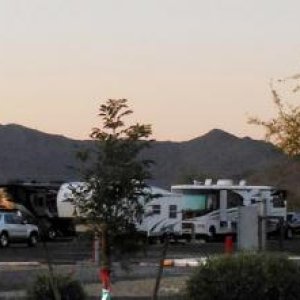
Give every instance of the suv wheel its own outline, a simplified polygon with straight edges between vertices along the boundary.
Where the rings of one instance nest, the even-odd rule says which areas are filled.
[[[3,249],[4,248],[9,246],[9,239],[7,233],[2,233],[0,236],[0,245]]]
[[[35,233],[31,233],[28,241],[28,245],[31,247],[35,247],[37,245],[38,239],[38,235]]]

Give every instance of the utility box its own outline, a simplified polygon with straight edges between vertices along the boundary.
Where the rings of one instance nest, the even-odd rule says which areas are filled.
[[[259,249],[259,231],[258,212],[257,207],[251,206],[242,206],[238,208],[238,220],[237,237],[238,249],[241,250],[255,251]]]

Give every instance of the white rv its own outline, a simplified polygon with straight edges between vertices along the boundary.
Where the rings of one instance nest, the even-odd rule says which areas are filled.
[[[73,218],[80,215],[80,213],[76,208],[74,204],[75,196],[75,194],[84,191],[84,190],[86,186],[84,182],[69,182],[61,185],[58,191],[57,196],[57,206],[58,216],[61,218]]]
[[[180,194],[175,194],[170,192],[166,190],[155,187],[150,188],[152,195],[158,195],[158,197],[151,200],[148,202],[143,202],[144,212],[139,222],[137,222],[137,229],[142,232],[144,232],[149,239],[152,240],[158,239],[163,240],[166,234],[170,235],[175,239],[181,237],[182,233],[181,227],[182,217],[182,198]]]
[[[246,206],[255,205],[259,209],[264,208],[263,216],[270,217],[283,217],[286,221],[286,209],[285,192],[274,187],[270,186],[248,186],[244,180],[240,181],[238,184],[234,184],[232,180],[218,180],[214,185],[211,180],[207,180],[203,183],[196,182],[190,185],[176,185],[172,186],[171,190],[173,194],[181,195],[182,217],[182,234],[189,239],[192,235],[196,238],[209,238],[230,233],[235,233],[238,220],[238,206]],[[274,226],[269,228],[269,231],[275,229],[274,222],[268,222]],[[277,221],[275,219],[275,226]]]
[[[143,214],[136,217],[136,224],[137,230],[145,234],[151,239],[163,238],[166,233],[169,232],[174,236],[181,236],[181,224],[182,218],[181,195],[177,194],[172,194],[171,192],[155,187],[149,187],[150,191],[149,192],[155,197],[149,201],[141,197],[140,202],[143,206]],[[64,183],[60,188],[57,195],[57,206],[58,216],[61,218],[67,218],[71,219],[81,214],[77,211],[73,202],[74,198],[74,191],[81,192],[85,187],[85,182],[71,182],[69,183]]]

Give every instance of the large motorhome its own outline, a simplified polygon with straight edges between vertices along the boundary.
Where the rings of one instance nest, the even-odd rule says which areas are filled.
[[[242,180],[237,184],[234,184],[232,180],[218,180],[214,185],[211,180],[206,180],[204,183],[196,182],[190,185],[174,185],[171,189],[172,193],[181,195],[182,207],[182,235],[189,238],[193,235],[196,238],[211,238],[217,235],[222,235],[236,232],[238,217],[238,206],[257,206],[258,210],[265,210],[260,213],[269,218],[269,223],[268,231],[276,230],[278,223],[277,219],[275,220],[271,217],[281,217],[286,220],[287,209],[286,208],[286,194],[284,190],[279,190],[272,186],[252,186],[246,185],[246,181]]]
[[[57,208],[57,193],[60,187],[60,183],[47,183],[25,182],[18,182],[2,185],[0,185],[0,209],[8,209],[17,210],[26,218],[37,224],[40,228],[42,235],[50,239],[54,239],[58,234],[65,235],[74,235],[75,231],[74,230],[73,222],[67,218],[59,218]]]

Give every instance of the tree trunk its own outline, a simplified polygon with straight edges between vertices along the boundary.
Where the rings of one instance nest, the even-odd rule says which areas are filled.
[[[167,252],[169,244],[169,235],[166,235],[165,237],[165,241],[162,252],[159,267],[158,272],[156,278],[155,286],[153,291],[152,300],[156,300],[158,299],[158,295],[160,284],[161,279],[163,271],[164,265],[164,261],[166,257]]]
[[[60,300],[61,298],[59,291],[58,292],[57,282],[55,279],[52,263],[52,262],[48,249],[48,247],[45,240],[42,241],[44,242],[42,242],[46,257],[46,261],[48,266],[49,275],[51,288],[52,289],[55,300]]]

